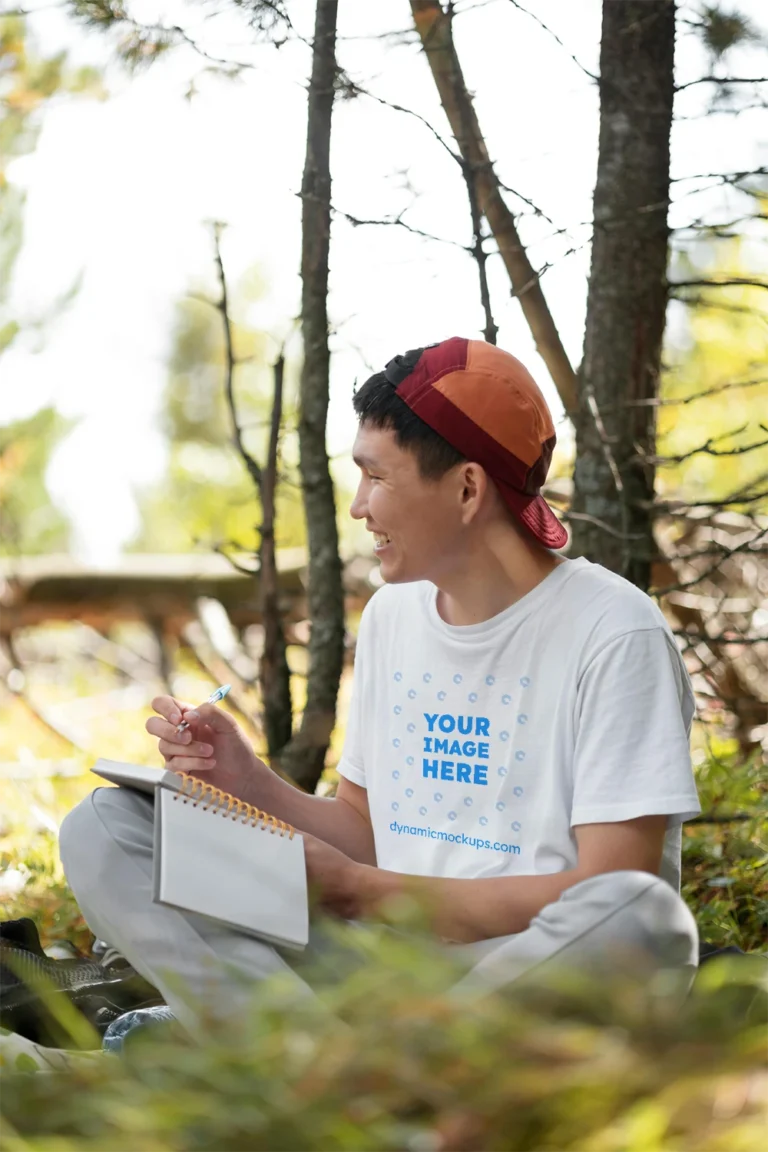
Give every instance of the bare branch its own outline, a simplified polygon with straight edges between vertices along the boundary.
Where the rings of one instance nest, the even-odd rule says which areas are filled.
[[[655,407],[684,405],[728,391],[768,384],[768,378],[759,378],[743,381],[735,381],[723,384],[700,392],[677,398],[651,398],[634,401],[630,400],[624,402],[624,407],[634,407],[651,406]]]
[[[215,222],[212,227],[215,258],[221,293],[219,302],[216,306],[222,317],[225,343],[225,391],[233,425],[233,435],[235,444],[257,488],[261,493],[262,481],[261,468],[244,446],[242,431],[238,422],[233,387],[235,362],[233,350],[232,325],[229,312],[227,283],[220,248],[220,238],[223,226]]]
[[[436,236],[413,226],[404,221],[401,214],[396,217],[380,219],[362,219],[336,208],[331,209],[335,215],[343,218],[354,227],[365,226],[398,226],[413,234],[431,241],[458,247],[463,251],[471,253],[472,248],[457,241],[442,237]]]
[[[713,172],[692,174],[684,176],[672,177],[669,183],[677,183],[705,179],[710,179],[715,180],[719,183],[725,183],[732,184],[751,176],[768,175],[768,167],[759,167],[754,169],[722,173]]]
[[[225,558],[235,571],[241,574],[249,577],[253,577],[258,574],[258,568],[253,569],[243,566],[229,554],[222,545],[214,543],[211,546],[213,552],[220,555]],[[199,544],[199,541],[194,542]]]
[[[675,86],[675,93],[680,92],[701,84],[713,84],[723,86],[733,84],[757,84],[768,83],[768,77],[748,77],[744,78],[734,77],[720,77],[709,75],[692,80]]]
[[[686,515],[688,510],[694,508],[728,508],[735,505],[752,504],[758,503],[768,498],[768,488],[748,494],[749,490],[741,490],[726,498],[718,500],[691,501],[675,500],[655,503],[652,508],[652,514],[665,513],[675,515]],[[761,476],[761,480],[766,478]]]
[[[640,540],[645,538],[645,533],[625,535],[604,521],[590,514],[570,511],[562,512],[562,519],[568,522],[574,520],[578,520],[588,522],[593,524],[608,534],[617,539],[625,540],[632,539]]]
[[[754,287],[768,290],[768,281],[757,278],[745,277],[730,277],[726,278],[695,279],[680,281],[670,282],[668,286],[671,291],[681,288],[697,287],[702,288],[741,287]]]
[[[740,446],[730,449],[717,450],[714,446],[717,442],[740,434],[750,426],[747,424],[740,428],[711,437],[703,444],[685,453],[674,456],[645,456],[641,457],[645,462],[657,464],[679,464],[699,454],[704,454],[716,457],[730,457],[744,454],[760,448],[768,446],[768,439],[753,444]],[[759,426],[763,431],[768,431],[767,427],[761,424]]]
[[[599,77],[586,68],[568,48],[556,33],[538,16],[519,3],[519,0],[509,0],[515,8],[532,19],[548,34],[553,38],[558,45],[562,48],[581,71],[590,79],[596,83],[599,83]]]
[[[652,595],[659,597],[664,596],[676,591],[680,591],[697,586],[717,572],[728,559],[739,553],[751,551],[751,546],[768,536],[768,528],[765,528],[749,539],[738,545],[719,558],[709,567],[690,580],[660,588],[652,588]]]
[[[391,110],[413,117],[426,127],[437,141],[457,163],[461,164],[461,158],[449,144],[426,118],[413,110],[401,105],[387,100],[363,88],[358,84],[350,81],[351,94],[364,96]]]

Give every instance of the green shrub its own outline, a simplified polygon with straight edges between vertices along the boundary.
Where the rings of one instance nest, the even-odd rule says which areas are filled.
[[[212,1025],[201,1044],[155,1031],[134,1034],[122,1057],[105,1055],[97,1065],[67,1075],[15,1074],[6,1078],[1,1099],[7,1152],[277,1152],[350,1150],[579,1150],[583,1152],[754,1152],[764,1136],[766,987],[755,960],[717,961],[702,972],[694,992],[682,1005],[662,983],[589,983],[573,975],[466,1005],[444,992],[452,972],[430,949],[366,932],[367,965],[322,994],[322,1005],[294,1003],[280,982],[258,989],[251,1016],[234,1033]]]

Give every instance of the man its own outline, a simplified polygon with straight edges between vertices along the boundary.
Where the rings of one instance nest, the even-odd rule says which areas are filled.
[[[371,531],[385,584],[367,606],[360,625],[351,705],[336,797],[304,795],[277,777],[257,758],[232,717],[210,704],[195,710],[167,696],[157,698],[148,726],[169,769],[190,772],[296,826],[304,833],[308,876],[327,910],[351,921],[385,915],[393,897],[410,894],[425,909],[433,933],[468,969],[457,991],[471,993],[504,985],[546,962],[573,964],[623,954],[694,973],[697,949],[695,924],[679,895],[681,821],[699,811],[687,743],[694,707],[688,676],[663,616],[646,596],[621,578],[587,561],[559,557],[567,535],[540,494],[556,439],[550,413],[530,374],[514,357],[483,342],[455,338],[396,358],[362,386],[353,399],[360,422],[353,454],[362,476],[350,513]],[[70,814],[62,828],[61,847],[66,873],[92,930],[113,944],[182,1011],[169,970],[201,997],[213,986],[220,1001],[233,1007],[240,995],[222,971],[222,962],[252,981],[294,965],[267,944],[152,902],[152,807],[147,798],[127,790],[99,789]],[[175,734],[183,716],[191,730]],[[296,974],[296,990],[310,991]]]

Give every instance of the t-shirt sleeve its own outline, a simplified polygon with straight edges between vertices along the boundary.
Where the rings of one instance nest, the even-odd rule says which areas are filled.
[[[364,705],[366,668],[369,658],[368,653],[370,630],[370,607],[366,607],[361,618],[355,651],[352,689],[343,750],[337,769],[338,773],[361,787],[366,787],[365,759],[363,738],[364,734],[363,713]]]
[[[689,738],[694,705],[689,678],[672,640],[661,627],[630,632],[606,644],[591,660],[580,679],[577,691],[572,825],[629,820],[648,815],[669,815],[675,824],[701,812],[691,765]]]

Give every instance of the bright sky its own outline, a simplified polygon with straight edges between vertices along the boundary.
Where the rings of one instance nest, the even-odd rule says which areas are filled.
[[[268,289],[250,319],[281,343],[299,309],[300,189],[306,130],[305,84],[310,52],[304,43],[251,46],[252,35],[239,18],[206,19],[203,4],[144,1],[129,6],[136,19],[182,23],[211,53],[253,64],[235,83],[203,73],[205,61],[185,47],[135,78],[108,66],[108,101],[66,100],[47,110],[37,150],[9,167],[9,176],[27,189],[26,241],[15,272],[13,297],[16,314],[34,320],[80,276],[82,285],[73,305],[48,328],[42,349],[32,337],[20,340],[3,360],[0,421],[25,416],[50,403],[79,423],[54,457],[49,474],[51,492],[75,519],[78,556],[98,564],[110,564],[138,526],[133,490],[161,474],[166,448],[157,426],[175,303],[187,290],[207,284],[214,292],[208,219],[229,224],[222,250],[231,281],[251,265],[260,269]],[[356,430],[350,402],[352,385],[399,352],[455,334],[479,336],[483,323],[475,264],[458,246],[471,240],[466,195],[458,167],[423,124],[362,97],[335,104],[332,150],[333,198],[336,208],[365,219],[392,216],[410,204],[407,222],[455,243],[426,242],[397,228],[353,227],[338,218],[333,227],[330,310],[334,327],[329,448],[334,456],[348,451]],[[566,51],[508,0],[459,0],[455,32],[468,86],[475,91],[479,118],[502,180],[537,203],[567,235],[551,239],[553,226],[529,217],[521,225],[534,265],[553,262],[542,283],[571,358],[579,362],[588,268],[588,227],[596,161],[598,110],[596,88],[569,56],[596,72],[600,29],[600,0],[536,0],[535,11],[564,40]],[[374,4],[340,0],[340,62],[365,89],[421,113],[446,139],[449,134],[426,63],[413,43],[381,38],[381,33],[410,28],[407,0],[381,0]],[[756,113],[680,120],[672,136],[674,176],[764,165],[768,157]],[[544,389],[564,435],[561,408],[513,299],[498,256],[489,262],[499,343],[526,361]],[[68,49],[74,63],[106,64],[110,45],[102,34],[84,31],[41,0],[27,6],[43,8],[31,24],[43,53]],[[709,71],[696,39],[681,29],[678,39],[679,82]],[[673,224],[725,204],[722,192],[708,192],[673,210]],[[732,74],[765,75],[765,53],[750,49],[732,55]],[[312,33],[313,3],[290,0],[294,24],[305,37]],[[691,117],[702,109],[706,91],[699,87],[680,98],[678,112]],[[738,8],[757,22],[766,17],[761,0],[739,0]],[[340,459],[339,475],[352,479],[353,467]],[[184,98],[194,76],[198,95]]]

